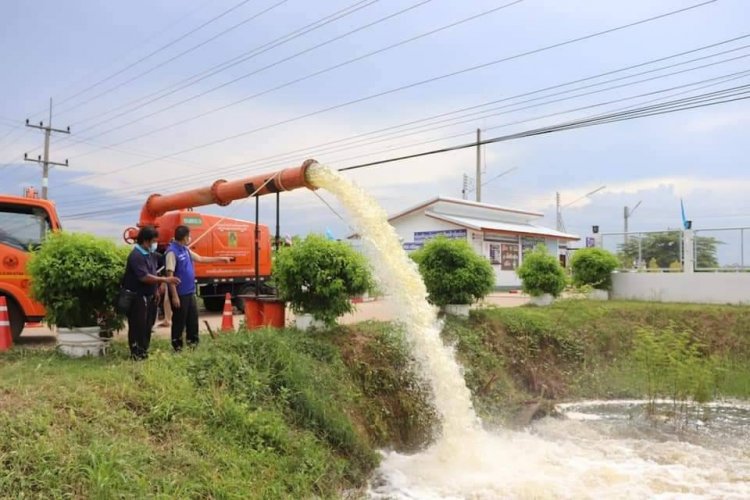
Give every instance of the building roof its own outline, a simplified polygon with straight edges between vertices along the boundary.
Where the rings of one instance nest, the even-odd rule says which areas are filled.
[[[534,217],[543,217],[542,213],[505,207],[449,197],[438,196],[397,213],[389,217],[389,222],[420,210],[425,209],[440,202],[445,202],[445,203],[490,210],[512,214],[524,215]]]
[[[580,240],[579,236],[562,232],[547,228],[530,224],[522,224],[496,221],[467,217],[432,213],[428,211],[424,215],[440,220],[478,231],[482,231],[517,234],[527,234],[531,236],[540,236],[551,237],[564,240]]]
[[[450,197],[438,196],[390,216],[388,220],[391,224],[398,219],[417,213],[462,227],[478,231],[514,234],[555,238],[562,240],[580,240],[579,236],[532,224],[531,220],[543,217],[542,213],[465,200]],[[356,238],[360,235],[354,233],[347,238]]]

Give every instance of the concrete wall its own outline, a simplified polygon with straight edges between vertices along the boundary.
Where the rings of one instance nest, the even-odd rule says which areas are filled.
[[[613,273],[612,299],[640,300],[666,302],[709,303],[726,304],[750,304],[750,273]]]

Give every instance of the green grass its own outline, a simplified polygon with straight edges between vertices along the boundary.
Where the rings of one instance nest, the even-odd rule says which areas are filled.
[[[137,364],[128,360],[123,343],[115,343],[114,351],[108,358],[71,360],[49,351],[16,350],[4,359],[0,372],[0,496],[50,498],[278,498],[337,497],[342,490],[361,488],[378,461],[374,446],[390,445],[400,449],[403,439],[388,441],[391,423],[375,418],[373,406],[378,399],[404,402],[404,414],[415,423],[425,419],[409,412],[429,407],[425,398],[420,402],[399,383],[373,387],[358,380],[362,368],[350,369],[337,346],[355,335],[367,342],[389,342],[396,346],[389,354],[390,362],[404,365],[403,377],[414,377],[398,331],[384,324],[365,332],[337,329],[315,338],[295,331],[265,330],[221,337],[218,341],[205,340],[197,351],[173,355],[165,341],[156,341],[149,361]],[[424,442],[429,430],[418,433]]]
[[[402,333],[391,324],[371,322],[304,334],[295,330],[262,330],[204,339],[198,350],[173,356],[167,341],[155,341],[148,362],[129,362],[124,342],[115,342],[113,351],[105,358],[71,360],[48,350],[18,348],[0,357],[0,498],[337,498],[345,491],[359,492],[377,465],[377,448],[416,451],[432,441],[437,420],[426,384],[417,376]],[[750,308],[568,300],[547,308],[486,309],[474,311],[468,320],[448,318],[443,334],[447,341],[454,343],[480,415],[490,424],[511,423],[528,401],[647,396],[647,382],[635,362],[636,332],[645,327],[658,332],[670,327],[690,333],[702,355],[717,358],[720,371],[712,396],[750,398]]]
[[[470,320],[449,319],[444,332],[446,338],[457,342],[459,357],[467,370],[467,382],[475,396],[475,402],[485,419],[502,421],[526,400],[540,398],[560,399],[642,397],[648,395],[648,383],[634,356],[637,332],[644,327],[659,331],[668,331],[670,327],[688,332],[693,342],[700,345],[702,354],[715,360],[720,372],[712,389],[712,397],[750,398],[750,308],[743,307],[627,302],[594,302],[578,300],[564,300],[550,307],[490,308],[473,312]]]

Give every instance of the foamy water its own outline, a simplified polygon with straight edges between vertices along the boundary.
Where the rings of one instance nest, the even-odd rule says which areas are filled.
[[[367,491],[371,498],[418,499],[577,498],[750,498],[750,450],[746,444],[750,435],[732,436],[739,423],[733,420],[728,428],[729,438],[723,433],[707,434],[701,439],[686,440],[683,435],[655,434],[633,424],[632,415],[605,411],[601,402],[568,406],[561,409],[569,418],[541,420],[525,432],[504,431],[491,433],[483,430],[473,409],[470,394],[452,350],[441,342],[435,309],[426,300],[427,292],[415,265],[402,248],[395,230],[387,223],[387,214],[368,193],[336,172],[320,165],[314,165],[307,171],[310,182],[333,193],[345,207],[369,249],[373,267],[401,322],[406,326],[409,342],[421,373],[431,386],[435,406],[442,421],[442,434],[435,444],[422,453],[410,455],[387,452]],[[745,427],[750,425],[749,411]]]
[[[403,249],[394,228],[387,222],[387,214],[374,198],[361,188],[336,172],[317,164],[308,169],[307,177],[310,182],[334,194],[345,207],[369,250],[372,266],[381,285],[393,304],[397,318],[406,326],[409,342],[422,374],[429,383],[433,392],[435,405],[442,422],[442,445],[448,444],[446,457],[450,456],[452,446],[459,446],[466,434],[480,428],[479,423],[472,406],[471,397],[452,349],[442,343],[439,333],[440,327],[437,321],[436,309],[426,301],[427,291],[416,266]]]

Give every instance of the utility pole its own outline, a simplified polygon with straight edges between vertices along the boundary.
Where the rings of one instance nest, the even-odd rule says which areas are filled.
[[[587,193],[581,196],[573,201],[568,203],[563,206],[561,204],[561,200],[560,193],[556,191],[556,203],[557,225],[556,227],[558,231],[564,232],[566,231],[562,214],[562,209],[573,205],[586,198],[588,198],[602,190],[607,187],[603,185],[594,190]]]
[[[476,176],[475,180],[476,190],[476,201],[481,203],[481,188],[482,184],[481,179],[481,129],[478,128],[476,132],[477,132],[477,139],[476,162]]]
[[[629,219],[632,215],[635,210],[639,207],[642,201],[640,201],[631,209],[625,205],[624,210],[624,243],[626,244],[628,243],[629,223]]]
[[[65,130],[52,128],[52,98],[50,98],[49,119],[46,127],[42,121],[37,125],[33,125],[29,123],[29,119],[26,120],[26,126],[43,130],[45,134],[44,141],[44,150],[43,159],[40,155],[36,159],[28,157],[27,153],[24,154],[24,160],[34,162],[42,165],[43,170],[42,187],[42,199],[48,199],[48,184],[49,170],[50,166],[68,166],[67,158],[64,163],[54,162],[49,160],[50,137],[52,132],[71,134],[69,125]]]

